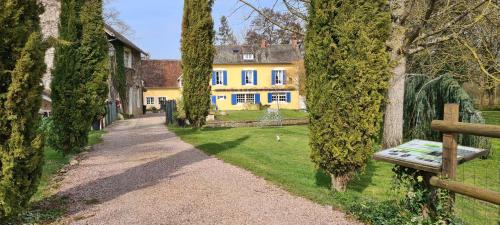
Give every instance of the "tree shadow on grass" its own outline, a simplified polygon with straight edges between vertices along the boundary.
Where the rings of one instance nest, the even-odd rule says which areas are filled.
[[[323,187],[329,189],[331,188],[331,177],[324,171],[320,169],[318,169],[317,171],[316,169],[315,177],[316,185],[320,187]]]
[[[373,160],[370,160],[367,164],[367,165],[364,171],[357,174],[348,187],[352,190],[360,193],[364,191],[366,188],[372,184],[372,179],[374,175],[377,168]]]
[[[230,141],[219,143],[216,142],[212,143],[208,143],[196,146],[199,149],[210,155],[216,155],[222,152],[227,150],[232,149],[238,146],[251,137],[247,135],[232,141]]]

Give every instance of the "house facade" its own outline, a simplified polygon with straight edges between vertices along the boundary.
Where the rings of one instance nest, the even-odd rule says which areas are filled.
[[[303,64],[300,50],[298,45],[268,45],[264,43],[259,46],[242,45],[228,46],[217,46],[210,83],[211,87],[211,103],[219,110],[256,110],[266,106],[277,109],[301,109],[299,90],[299,78],[298,73]],[[182,70],[180,61],[170,60],[143,60],[142,65],[142,70],[145,83],[144,101],[148,109],[154,108],[160,109],[160,101],[178,99],[182,96]]]
[[[115,115],[119,112],[130,115],[137,115],[142,114],[143,97],[142,96],[144,85],[143,87],[142,73],[140,72],[142,57],[147,55],[146,53],[125,37],[108,25],[106,25],[102,33],[107,35],[110,46],[109,52],[110,58],[109,92],[107,101],[108,105],[108,114],[113,110]],[[40,17],[42,32],[45,39],[51,37],[58,38],[59,15],[61,9],[59,0],[40,0],[46,10]],[[42,104],[40,113],[44,115],[50,115],[52,107],[51,106],[52,102],[50,97],[51,91],[52,71],[54,67],[54,57],[55,49],[52,47],[47,50],[45,56],[45,62],[47,65],[47,69],[42,79],[42,83],[44,87]],[[111,77],[113,70],[117,68],[117,63],[121,60],[116,60],[114,44],[119,43],[123,45],[124,49],[124,62],[126,82],[126,96],[119,96]]]
[[[181,86],[180,78],[182,73],[181,62],[178,60],[143,60],[142,65],[142,72],[144,80],[145,91],[143,100],[148,110],[153,108],[160,109],[162,101],[173,100],[179,99],[182,95],[181,90],[182,84]]]
[[[273,45],[269,46],[264,43],[260,46],[218,46],[216,55],[214,61],[211,83],[211,103],[216,106],[218,110],[247,110],[258,109],[262,106],[267,106],[271,108],[292,109],[300,109],[299,82],[298,70],[301,62],[301,54],[298,45]]]
[[[108,79],[109,88],[108,103],[117,104],[117,108],[123,113],[128,115],[135,116],[142,114],[142,108],[144,104],[143,99],[144,84],[141,70],[142,58],[148,56],[148,54],[110,26],[105,24],[105,33],[107,34],[110,48],[109,52],[110,66],[110,75]],[[125,96],[120,96],[115,83],[113,80],[113,74],[117,73],[121,66],[125,71],[126,87]],[[119,54],[117,54],[117,50],[115,46],[119,45],[123,47],[123,60],[118,60]],[[123,65],[118,65],[119,63],[123,63]]]

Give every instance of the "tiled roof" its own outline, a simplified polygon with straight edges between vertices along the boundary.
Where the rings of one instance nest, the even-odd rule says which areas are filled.
[[[216,54],[214,60],[214,64],[275,64],[292,63],[301,59],[302,58],[300,49],[292,46],[293,45],[271,45],[267,47],[263,48],[257,45],[230,45],[226,46],[216,46]],[[248,53],[254,54],[254,60],[243,60],[243,54]]]
[[[118,32],[108,24],[104,24],[105,30],[106,33],[111,36],[117,39],[129,47],[133,49],[146,55],[148,55],[147,53],[137,46],[131,41],[124,36]]]
[[[178,78],[180,77],[182,73],[181,62],[177,60],[143,60],[141,68],[142,74],[146,88],[179,88]]]

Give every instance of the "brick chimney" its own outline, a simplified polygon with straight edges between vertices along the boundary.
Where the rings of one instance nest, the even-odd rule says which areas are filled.
[[[261,43],[260,47],[263,48],[267,48],[268,47],[268,43],[266,39],[262,39],[261,42]]]
[[[296,36],[294,35],[293,35],[290,41],[291,46],[295,49],[298,49],[299,47],[299,42]]]

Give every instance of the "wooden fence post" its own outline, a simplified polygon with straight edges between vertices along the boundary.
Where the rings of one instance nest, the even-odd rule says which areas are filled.
[[[458,145],[457,140],[457,133],[443,133],[443,150],[442,161],[443,159],[442,169],[443,175],[452,180],[456,179],[456,170],[458,162],[457,161],[457,149]],[[444,121],[448,122],[453,123],[459,122],[459,104],[446,104],[444,108]]]

